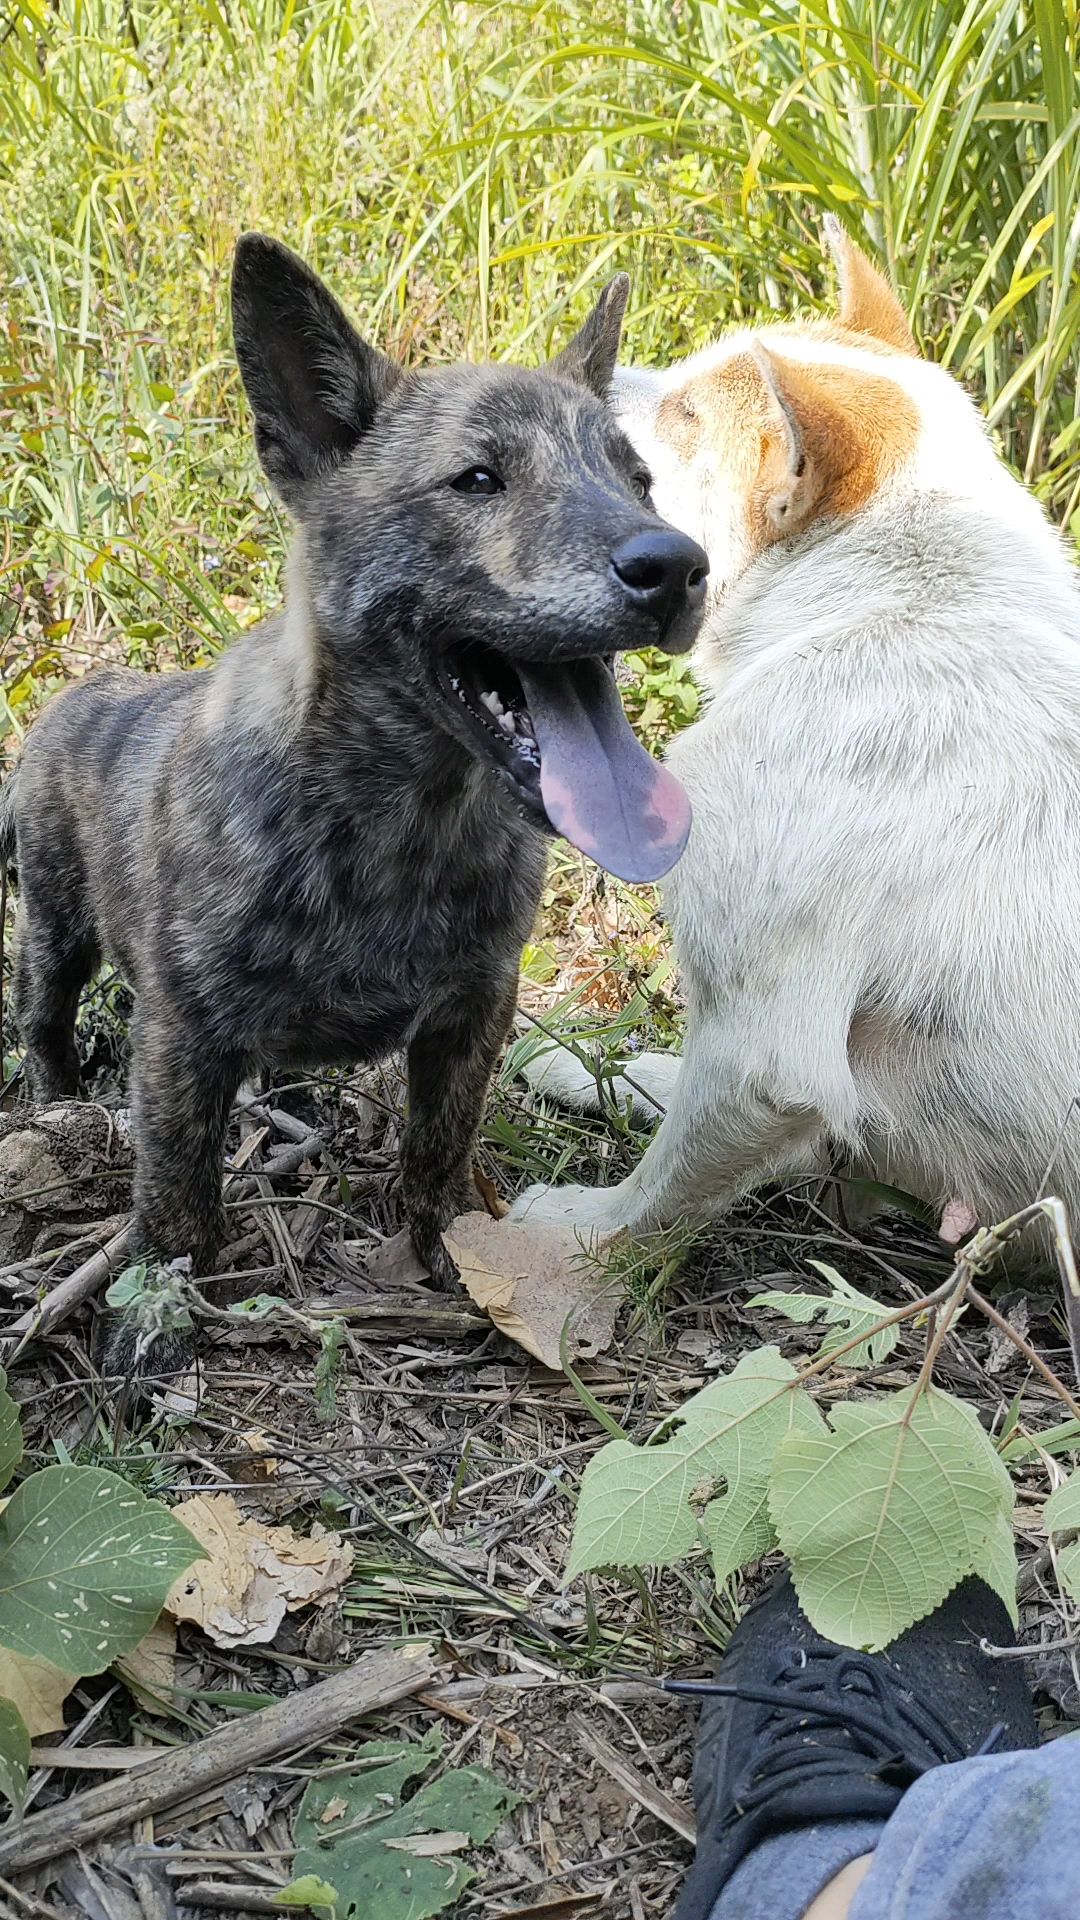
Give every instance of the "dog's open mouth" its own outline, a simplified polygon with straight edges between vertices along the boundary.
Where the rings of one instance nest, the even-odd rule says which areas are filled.
[[[529,812],[622,879],[643,883],[658,879],[672,867],[684,849],[691,825],[690,803],[678,780],[643,749],[629,726],[610,666],[596,655],[560,664],[510,660],[493,648],[478,644],[457,649],[446,658],[444,672],[448,694],[465,709],[475,750],[509,777],[517,797]]]

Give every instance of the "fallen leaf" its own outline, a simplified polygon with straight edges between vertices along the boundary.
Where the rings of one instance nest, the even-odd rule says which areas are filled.
[[[340,1796],[335,1796],[329,1800],[320,1817],[320,1824],[326,1825],[340,1819],[348,1810],[348,1802]]]
[[[271,1642],[287,1611],[329,1599],[345,1582],[353,1565],[353,1549],[338,1536],[316,1525],[306,1537],[287,1527],[271,1527],[243,1518],[231,1495],[195,1496],[172,1511],[203,1547],[208,1557],[175,1582],[165,1602],[167,1613],[198,1625],[220,1647]]]
[[[484,1205],[485,1210],[492,1218],[499,1219],[506,1217],[510,1210],[499,1194],[494,1182],[481,1167],[474,1166],[472,1177],[473,1183]]]
[[[115,1662],[113,1669],[133,1691],[142,1706],[150,1711],[160,1711],[171,1702],[175,1678],[177,1643],[176,1629],[172,1620],[162,1616],[132,1651]]]
[[[25,1724],[31,1740],[64,1727],[63,1704],[78,1678],[54,1666],[48,1661],[25,1656],[0,1646],[0,1698],[7,1700],[16,1708]]]
[[[388,1286],[424,1285],[430,1278],[428,1270],[419,1259],[414,1248],[410,1232],[407,1228],[380,1243],[366,1258],[365,1269],[369,1278]]]
[[[443,1236],[446,1246],[459,1268],[462,1282],[473,1301],[487,1313],[498,1328],[553,1371],[561,1369],[560,1344],[564,1327],[569,1323],[568,1343],[571,1355],[595,1356],[610,1346],[621,1295],[605,1278],[599,1266],[587,1257],[571,1228],[492,1219],[486,1213],[470,1212],[458,1217]]]
[[[273,1451],[273,1444],[261,1429],[253,1429],[241,1433],[239,1437],[240,1443],[252,1457],[236,1463],[234,1470],[237,1478],[247,1483],[256,1484],[278,1476],[279,1462]]]
[[[453,1906],[476,1875],[461,1853],[491,1839],[519,1797],[489,1772],[477,1766],[444,1769],[425,1780],[442,1759],[443,1739],[434,1729],[421,1741],[372,1742],[359,1749],[357,1771],[310,1781],[297,1815],[294,1829],[296,1886],[311,1886],[310,1876],[324,1877],[335,1890],[334,1920],[427,1920]],[[327,1827],[324,1817],[329,1805],[345,1800],[346,1816],[339,1825]]]

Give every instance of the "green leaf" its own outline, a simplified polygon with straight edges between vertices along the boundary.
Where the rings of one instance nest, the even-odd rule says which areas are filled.
[[[1044,1522],[1050,1535],[1080,1528],[1080,1470],[1076,1470],[1050,1497],[1044,1509]],[[1055,1564],[1060,1585],[1075,1599],[1080,1600],[1080,1540],[1055,1546]]]
[[[1052,1456],[1080,1448],[1080,1421],[1069,1419],[1050,1428],[1033,1433],[1022,1434],[1016,1433],[999,1444],[1001,1458],[1006,1462],[1014,1462],[1043,1452]]]
[[[0,1369],[0,1491],[7,1485],[23,1456],[23,1443],[19,1410],[7,1389],[6,1374]]]
[[[1075,1528],[1080,1529],[1080,1470],[1077,1470],[1060,1486],[1052,1493],[1046,1503],[1044,1511],[1044,1523],[1049,1533],[1060,1532]]]
[[[336,1888],[314,1875],[306,1874],[292,1882],[275,1895],[277,1903],[286,1908],[303,1908],[314,1911],[322,1920],[324,1915],[333,1917],[336,1913],[339,1896]]]
[[[291,1305],[283,1297],[264,1293],[260,1293],[230,1305],[228,1311],[232,1314],[255,1320],[266,1319],[283,1307]]]
[[[138,1643],[155,1621],[173,1580],[205,1552],[167,1510],[115,1475],[99,1469],[57,1466],[33,1474],[18,1488],[0,1518],[0,1644],[80,1675],[96,1674]]]
[[[717,1563],[729,1572],[741,1562],[730,1557],[746,1545],[746,1558],[754,1557],[773,1543],[764,1509],[770,1463],[777,1446],[794,1425],[805,1432],[825,1428],[812,1400],[798,1388],[795,1370],[772,1346],[745,1355],[731,1374],[704,1388],[682,1407],[675,1425],[667,1421],[659,1439],[645,1448],[621,1438],[602,1448],[585,1469],[566,1578],[595,1566],[669,1565],[690,1551],[699,1541],[703,1521]]]
[[[6,1699],[0,1699],[0,1791],[17,1810],[21,1807],[25,1794],[30,1758],[30,1736],[25,1723],[14,1704]]]
[[[998,1514],[989,1540],[987,1561],[982,1571],[986,1581],[1001,1598],[1015,1626],[1019,1624],[1019,1608],[1017,1594],[1019,1568],[1011,1513],[1002,1509]]]
[[[821,1317],[837,1330],[825,1337],[820,1350],[821,1358],[831,1353],[864,1331],[869,1337],[843,1355],[843,1365],[854,1368],[880,1364],[893,1352],[898,1342],[900,1329],[898,1324],[882,1328],[879,1324],[886,1316],[880,1304],[853,1287],[836,1269],[822,1262],[812,1260],[808,1263],[823,1275],[831,1290],[828,1296],[797,1292],[772,1291],[756,1296],[747,1303],[752,1307],[766,1305],[797,1324],[808,1324]],[[870,1328],[879,1330],[870,1335]]]
[[[1076,1541],[1056,1551],[1056,1565],[1060,1584],[1074,1599],[1080,1600],[1080,1541]]]
[[[144,1293],[148,1274],[148,1268],[146,1262],[138,1262],[124,1269],[106,1290],[106,1302],[110,1307],[122,1309],[141,1299]]]
[[[476,1766],[450,1770],[403,1800],[404,1788],[433,1765],[443,1745],[437,1732],[418,1744],[375,1742],[360,1749],[357,1772],[313,1780],[305,1793],[296,1821],[295,1887],[310,1879],[336,1889],[335,1920],[426,1920],[454,1903],[475,1876],[461,1856],[467,1847],[488,1840],[519,1797],[488,1772]]]
[[[781,1547],[791,1560],[793,1578],[803,1608],[819,1632],[839,1643],[878,1651],[935,1608],[968,1573],[1002,1580],[1000,1513],[1012,1514],[1010,1478],[972,1409],[934,1388],[913,1389],[874,1402],[837,1404],[830,1412],[830,1430],[816,1436],[792,1432],[778,1447],[770,1485],[770,1509]]]
[[[328,1420],[335,1418],[338,1410],[337,1385],[341,1362],[341,1354],[347,1330],[345,1321],[337,1315],[319,1326],[319,1353],[314,1372],[314,1391],[316,1408],[321,1419]]]

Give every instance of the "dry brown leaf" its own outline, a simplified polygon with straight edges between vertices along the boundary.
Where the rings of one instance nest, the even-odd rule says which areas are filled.
[[[238,1438],[251,1457],[235,1463],[234,1469],[235,1477],[247,1483],[256,1484],[278,1476],[279,1462],[274,1453],[273,1444],[262,1429],[252,1429],[241,1433]]]
[[[412,1835],[399,1838],[383,1839],[382,1844],[388,1848],[407,1853],[417,1857],[436,1857],[462,1852],[472,1844],[469,1836],[466,1832],[447,1831]]]
[[[487,1213],[496,1220],[506,1217],[510,1210],[499,1194],[496,1185],[489,1175],[480,1167],[474,1165],[472,1177],[474,1185]]]
[[[47,1661],[26,1657],[0,1646],[0,1696],[15,1706],[26,1725],[32,1740],[64,1727],[63,1704],[78,1678],[56,1667]]]
[[[605,1282],[600,1268],[586,1256],[575,1233],[569,1228],[490,1218],[486,1213],[472,1212],[458,1217],[443,1236],[448,1250],[459,1267],[463,1283],[474,1302],[488,1313],[496,1327],[551,1369],[561,1368],[560,1339],[569,1320],[569,1353],[591,1356],[608,1349],[620,1300],[618,1290]]]
[[[196,1496],[172,1510],[209,1554],[176,1581],[166,1601],[166,1610],[177,1619],[193,1621],[217,1644],[224,1647],[271,1642],[287,1611],[329,1599],[343,1585],[353,1565],[353,1549],[339,1538],[316,1525],[308,1538],[287,1527],[268,1527],[256,1521],[244,1519],[231,1495]]]
[[[177,1649],[176,1629],[172,1620],[162,1616],[132,1651],[115,1662],[113,1670],[131,1687],[142,1705],[150,1711],[161,1710],[161,1703],[170,1703],[174,1686]]]
[[[409,1230],[405,1228],[381,1243],[366,1257],[365,1270],[369,1278],[388,1286],[423,1286],[430,1278],[428,1270],[422,1263],[416,1253]]]

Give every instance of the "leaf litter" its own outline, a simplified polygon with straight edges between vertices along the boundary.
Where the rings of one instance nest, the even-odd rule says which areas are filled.
[[[306,1536],[287,1526],[271,1527],[242,1515],[231,1494],[196,1496],[172,1510],[203,1549],[204,1557],[175,1582],[165,1601],[165,1611],[175,1619],[199,1626],[216,1645],[226,1648],[272,1642],[287,1613],[306,1606],[323,1605],[335,1597],[352,1571],[354,1550],[339,1536],[316,1523]]]
[[[637,1442],[671,1443],[688,1404],[777,1328],[747,1301],[764,1288],[814,1288],[810,1260],[822,1252],[867,1297],[897,1298],[879,1263],[918,1259],[919,1291],[934,1241],[905,1225],[839,1252],[813,1215],[745,1209],[671,1281],[660,1312],[621,1311],[617,1346],[575,1359],[575,1380],[492,1338],[493,1321],[460,1293],[438,1294],[400,1235],[396,1270],[380,1280],[367,1270],[372,1246],[391,1247],[401,1225],[394,1183],[403,1095],[391,1073],[371,1082],[375,1125],[355,1126],[352,1099],[317,1090],[319,1125],[344,1184],[326,1188],[316,1237],[303,1236],[304,1309],[343,1315],[349,1334],[336,1359],[337,1410],[328,1419],[313,1402],[314,1341],[270,1315],[249,1325],[213,1325],[202,1355],[203,1403],[183,1421],[117,1439],[117,1464],[172,1502],[234,1494],[239,1513],[269,1533],[286,1522],[304,1539],[321,1526],[349,1541],[353,1568],[328,1604],[286,1609],[273,1639],[220,1647],[187,1620],[139,1683],[139,1649],[81,1688],[65,1719],[77,1728],[88,1698],[102,1713],[75,1737],[84,1754],[142,1739],[163,1706],[175,1714],[169,1737],[190,1738],[300,1689],[332,1664],[419,1634],[447,1648],[446,1684],[381,1716],[377,1736],[413,1744],[437,1728],[448,1738],[442,1766],[481,1765],[519,1796],[491,1840],[453,1849],[466,1822],[427,1807],[424,1826],[384,1852],[416,1870],[418,1843],[441,1874],[461,1863],[477,1876],[458,1901],[462,1920],[505,1909],[600,1910],[619,1920],[660,1920],[671,1912],[689,1852],[625,1784],[637,1775],[688,1812],[693,1720],[670,1698],[621,1691],[626,1673],[708,1672],[734,1616],[701,1557],[690,1572],[697,1598],[688,1610],[684,1569],[644,1568],[639,1589],[598,1569],[564,1587],[573,1502],[583,1471],[605,1444],[599,1413]],[[235,1907],[245,1886],[284,1888],[291,1867],[295,1808],[307,1778],[321,1772],[331,1787],[356,1767],[356,1742],[336,1740],[299,1757],[283,1798],[258,1776],[240,1777],[206,1813],[180,1810],[155,1822],[155,1844],[207,1849],[179,1875],[177,1894],[207,1878]],[[941,1378],[1010,1434],[1015,1458],[1027,1446],[1039,1505],[1020,1509],[1027,1566],[1039,1548],[1046,1475],[1031,1433],[1061,1418],[1015,1358],[991,1381],[977,1370],[984,1348],[968,1326],[958,1367],[944,1351]],[[95,1407],[58,1347],[38,1346],[16,1369],[31,1458],[51,1457],[54,1434],[81,1446]],[[237,1270],[235,1298],[291,1295],[279,1248],[266,1233],[267,1208],[235,1205],[224,1266]],[[751,1512],[741,1515],[727,1476],[694,1467],[685,1502],[707,1552],[726,1500],[731,1530],[767,1525],[745,1449],[739,1479]],[[574,1714],[596,1721],[598,1681],[616,1698],[604,1735],[627,1765],[621,1782],[574,1737]],[[1042,1581],[1024,1600],[1026,1631],[1055,1644],[1069,1626]],[[606,1134],[595,1161],[567,1163],[567,1178],[618,1177],[632,1161],[633,1142],[619,1161]],[[904,1333],[872,1391],[913,1380],[921,1347]],[[304,1176],[276,1176],[272,1191],[291,1232],[304,1217]],[[494,1105],[501,1190],[506,1192],[506,1125],[522,1125],[519,1094]],[[44,1803],[82,1788],[95,1776],[57,1769],[33,1787]],[[817,1346],[821,1334],[790,1324],[777,1336],[786,1368]],[[1055,1696],[1069,1700],[1068,1655],[1045,1655],[1040,1665]],[[525,1265],[476,1244],[488,1271],[517,1282]],[[575,1245],[566,1254],[572,1271],[602,1285]],[[765,1570],[726,1583],[742,1603]],[[1031,1338],[1052,1355],[1049,1324],[1033,1317]],[[536,1136],[549,1152],[556,1123],[548,1116]],[[1005,1426],[1022,1385],[1023,1422]],[[580,1143],[585,1129],[576,1116],[564,1138]],[[332,1876],[305,1876],[315,1898]],[[241,1855],[254,1847],[266,1867],[246,1866]],[[77,1264],[78,1252],[59,1260],[57,1278]]]

